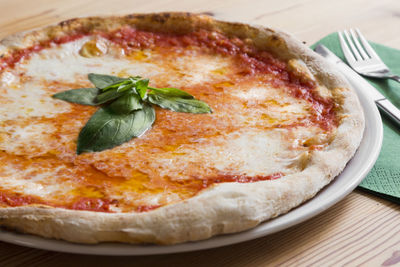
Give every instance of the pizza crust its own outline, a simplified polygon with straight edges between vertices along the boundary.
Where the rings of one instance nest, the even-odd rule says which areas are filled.
[[[198,28],[218,30],[228,35],[235,35],[254,43],[257,48],[267,50],[285,60],[294,59],[304,63],[312,79],[323,85],[341,105],[340,113],[342,118],[335,137],[325,151],[314,151],[307,160],[311,162],[300,172],[275,180],[252,183],[226,183],[216,184],[192,198],[143,213],[108,213],[72,210],[36,205],[5,208],[0,208],[0,225],[49,238],[63,239],[71,242],[86,243],[95,243],[109,241],[136,243],[146,243],[169,244],[206,239],[219,234],[238,232],[251,228],[266,220],[287,212],[312,197],[342,171],[355,152],[362,138],[364,127],[364,118],[362,109],[355,93],[334,67],[290,35],[281,31],[268,28],[251,26],[244,24],[217,21],[207,16],[183,13],[148,14],[130,15],[123,17],[99,17],[74,19],[62,22],[58,25],[10,36],[1,41],[0,54],[8,55],[13,49],[27,47],[36,41],[67,35],[83,28],[88,31],[95,29],[112,30],[126,24],[134,25],[141,29],[159,31],[188,32]]]

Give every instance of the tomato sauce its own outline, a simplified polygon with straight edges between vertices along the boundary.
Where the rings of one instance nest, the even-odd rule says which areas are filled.
[[[2,203],[3,204],[13,207],[25,205],[34,204],[45,204],[45,202],[40,199],[40,198],[32,196],[21,195],[16,193],[3,191],[0,191],[0,207]]]
[[[202,185],[204,189],[210,186],[215,183],[237,182],[240,183],[251,183],[260,181],[273,180],[281,178],[283,174],[279,172],[280,173],[275,173],[271,175],[263,176],[258,175],[256,176],[236,175],[229,174],[221,175],[215,177],[201,180],[203,181]]]
[[[237,61],[243,70],[240,74],[246,77],[265,73],[272,74],[276,79],[270,81],[275,88],[288,88],[290,94],[296,98],[305,100],[311,103],[315,114],[311,117],[311,121],[327,131],[338,123],[335,113],[335,106],[333,100],[321,97],[315,89],[316,85],[310,81],[304,81],[289,71],[286,63],[276,58],[270,53],[266,51],[260,51],[236,37],[231,38],[219,33],[202,30],[182,35],[150,32],[138,30],[129,27],[125,27],[109,33],[98,32],[94,34],[105,38],[118,45],[128,53],[134,49],[162,47],[203,47],[218,54],[233,56]],[[86,210],[104,212],[112,212],[109,206],[114,205],[118,206],[118,201],[106,198],[78,196],[64,203],[49,203],[35,196],[28,196],[11,193],[0,189],[0,204],[13,207],[34,204],[47,205],[77,210]],[[228,182],[249,183],[278,179],[282,177],[284,173],[275,173],[267,176],[249,176],[238,174],[221,174],[214,177],[194,177],[188,180],[162,180],[162,186],[190,191],[192,196],[215,184]],[[44,49],[79,39],[88,33],[77,33],[72,35],[41,42],[27,48],[16,50],[9,55],[0,59],[0,72],[7,68],[14,68],[17,63],[29,58],[31,54],[36,53]],[[131,207],[135,212],[145,212],[161,207],[159,205]],[[94,173],[93,178],[99,175]]]
[[[323,129],[328,130],[334,126],[336,126],[338,122],[335,116],[333,99],[326,99],[320,96],[316,90],[316,84],[311,81],[304,81],[288,70],[286,63],[276,58],[270,53],[266,51],[258,51],[254,46],[248,45],[242,40],[236,37],[230,38],[220,33],[201,30],[183,35],[147,32],[134,29],[129,27],[125,27],[110,33],[102,34],[103,37],[119,45],[129,53],[130,50],[140,48],[165,47],[188,47],[192,46],[208,48],[218,54],[235,56],[244,70],[242,72],[243,75],[252,75],[260,73],[271,73],[275,75],[277,79],[272,84],[278,88],[283,86],[289,88],[290,92],[294,97],[311,102],[317,115],[313,117],[312,121],[317,124]]]
[[[73,35],[52,39],[53,40],[42,41],[32,46],[25,48],[16,50],[12,52],[10,56],[0,57],[0,73],[7,68],[14,68],[16,63],[29,58],[32,53],[36,53],[40,51],[53,45],[58,45],[76,40],[83,37],[84,34],[79,33]]]
[[[297,98],[306,100],[312,103],[315,113],[312,122],[318,124],[322,129],[328,130],[337,125],[338,121],[335,115],[334,104],[332,99],[326,99],[322,97],[314,90],[316,86],[312,81],[303,81],[298,77],[289,71],[286,63],[276,58],[270,53],[266,51],[259,51],[254,46],[246,44],[244,41],[236,37],[230,38],[220,33],[202,30],[182,35],[163,33],[158,33],[139,30],[129,27],[125,27],[109,33],[99,32],[96,34],[105,38],[118,45],[128,52],[133,49],[138,49],[160,47],[187,47],[194,46],[207,48],[219,54],[235,56],[243,67],[242,75],[253,75],[259,73],[273,73],[277,78],[271,84],[278,88],[282,86],[289,89],[291,94]],[[79,39],[89,34],[85,33],[76,33],[72,35],[60,37],[52,40],[44,41],[27,48],[16,50],[9,56],[0,59],[0,72],[6,68],[13,68],[16,63],[28,58],[32,54],[40,51],[53,45],[58,45]]]
[[[79,199],[72,203],[72,205],[66,207],[68,208],[76,210],[85,210],[103,212],[110,212],[110,205],[111,203],[115,204],[115,200],[114,202],[106,199],[98,198],[87,198],[83,197]]]
[[[253,176],[240,175],[230,174],[222,174],[212,177],[203,177],[205,178],[195,177],[189,181],[184,180],[180,182],[179,181],[176,183],[181,183],[183,187],[188,187],[194,189],[198,192],[211,186],[214,184],[221,183],[233,182],[242,183],[252,183],[262,181],[271,180],[275,180],[285,175],[282,173],[273,173],[275,174],[264,176],[259,176],[261,175]]]
[[[278,78],[271,83],[276,87],[284,86],[290,89],[290,93],[297,98],[304,99],[312,103],[316,115],[313,119],[313,122],[319,124],[321,128],[328,130],[338,123],[335,113],[333,99],[325,99],[318,94],[315,89],[316,85],[310,81],[303,81],[288,70],[286,63],[276,58],[267,51],[258,51],[254,46],[248,45],[242,40],[236,37],[230,38],[220,33],[202,30],[182,35],[163,33],[158,33],[139,30],[129,27],[125,27],[109,33],[99,32],[96,34],[101,36],[120,46],[128,52],[133,49],[143,48],[166,47],[184,47],[195,46],[208,48],[219,54],[235,56],[244,68],[243,75],[251,75],[259,73],[272,73]],[[16,50],[9,56],[0,58],[0,72],[6,68],[13,68],[16,63],[28,58],[32,54],[40,51],[53,45],[58,45],[76,40],[89,34],[85,33],[76,33],[71,35],[40,42],[30,47]]]
[[[0,207],[2,204],[10,207],[14,207],[34,204],[38,205],[51,206],[60,208],[64,208],[76,210],[83,210],[101,212],[112,212],[109,205],[118,205],[118,201],[104,198],[84,197],[80,197],[76,198],[70,202],[62,203],[52,203],[43,200],[39,197],[19,194],[0,189]],[[174,183],[176,184],[180,184],[181,187],[194,190],[197,193],[213,185],[213,184],[230,182],[247,183],[278,179],[284,175],[281,172],[266,176],[251,176],[227,174],[209,178],[195,178],[191,180],[186,180]],[[140,205],[142,206],[133,207],[133,210],[137,212],[144,212],[156,209],[163,205]]]

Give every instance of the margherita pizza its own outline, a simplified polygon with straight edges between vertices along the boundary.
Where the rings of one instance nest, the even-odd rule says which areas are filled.
[[[280,31],[243,24],[217,21],[206,16],[183,13],[162,13],[119,17],[98,17],[74,19],[41,29],[10,36],[0,42],[0,226],[46,237],[82,243],[96,243],[106,241],[169,244],[205,239],[218,234],[242,231],[253,227],[264,221],[287,212],[313,196],[341,172],[360,144],[364,127],[363,111],[355,94],[332,66],[291,36]],[[104,124],[108,132],[90,136],[85,142],[107,142],[116,138],[118,142],[100,149],[76,149],[86,127],[104,106],[79,104],[82,99],[68,102],[53,96],[76,88],[89,88],[103,92],[110,88],[119,93],[127,89],[136,98],[118,100],[126,114],[140,114],[139,110],[150,110],[150,126],[127,138],[134,124],[123,120],[118,124]],[[95,73],[123,80],[116,88],[115,81],[94,87],[87,75]],[[153,91],[172,90],[182,98],[154,99],[147,103]],[[179,112],[192,100],[211,108],[206,112]],[[139,77],[145,86],[141,92],[137,82]],[[111,107],[117,98],[107,98]],[[124,138],[117,139],[122,131]]]

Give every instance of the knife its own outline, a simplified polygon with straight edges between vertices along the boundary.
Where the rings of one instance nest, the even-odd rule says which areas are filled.
[[[324,57],[325,59],[334,64],[347,79],[351,85],[355,86],[359,86],[363,88],[368,95],[374,100],[379,109],[400,125],[400,110],[395,106],[382,94],[374,87],[352,69],[344,62],[332,52],[327,48],[323,45],[318,44],[315,48],[314,51]]]

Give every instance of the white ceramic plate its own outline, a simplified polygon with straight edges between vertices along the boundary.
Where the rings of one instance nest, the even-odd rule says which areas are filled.
[[[343,172],[331,183],[320,192],[312,199],[286,214],[265,222],[250,230],[234,234],[224,235],[217,236],[207,240],[168,246],[150,245],[136,245],[112,243],[104,243],[97,245],[88,245],[76,244],[57,240],[47,239],[31,235],[21,234],[10,231],[0,230],[0,240],[18,245],[42,249],[64,252],[84,254],[111,255],[141,255],[162,254],[182,252],[198,250],[218,247],[250,240],[280,231],[293,225],[298,224],[324,211],[342,199],[347,195],[358,185],[371,169],[375,162],[379,154],[382,142],[383,134],[383,130],[380,115],[373,101],[360,92],[362,88],[353,84],[358,94],[365,113],[366,121],[366,127],[363,139],[359,148],[354,157],[348,164]]]

